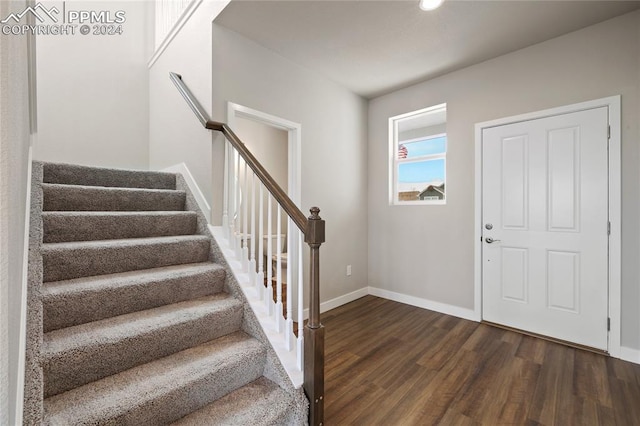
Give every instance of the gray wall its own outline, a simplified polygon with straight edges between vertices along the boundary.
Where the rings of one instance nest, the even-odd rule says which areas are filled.
[[[103,36],[99,35],[37,36],[39,132],[34,157],[39,160],[101,166],[141,169],[148,169],[148,111],[149,93],[147,61],[148,57],[149,35],[146,11],[147,3],[141,1],[125,2],[67,1],[67,10],[123,10],[127,13],[122,35]]]
[[[622,95],[622,181],[623,189],[622,224],[622,346],[640,349],[640,309],[639,270],[640,248],[639,191],[639,152],[638,148],[640,91],[639,66],[640,44],[639,39],[640,11],[614,19],[372,100],[369,107],[369,276],[371,286],[469,309],[474,309],[474,125],[479,122],[618,94]],[[388,156],[387,123],[391,116],[446,102],[448,115],[447,204],[443,206],[388,206]]]
[[[211,48],[211,23],[228,2],[203,2],[149,70],[150,99],[149,108],[149,124],[150,128],[149,155],[151,169],[161,169],[184,162],[197,182],[207,201],[211,205],[213,199],[222,194],[222,187],[212,187],[212,141],[216,135],[203,128],[169,79],[169,72],[175,72],[182,75],[184,81],[205,110],[210,114],[212,100],[211,75],[212,71]],[[221,215],[216,215],[211,223],[220,225]]]
[[[302,192],[301,208],[307,214],[310,207],[316,205],[321,208],[321,215],[327,222],[327,242],[321,247],[321,301],[326,301],[367,286],[367,183],[366,138],[367,102],[349,91],[229,30],[213,24],[213,112],[216,119],[226,120],[226,102],[230,101],[301,124],[302,144]],[[218,139],[214,145],[214,159],[222,159],[222,143]],[[220,182],[222,178],[220,162],[215,164],[214,180]],[[352,276],[346,277],[347,264],[352,264]]]
[[[17,388],[21,313],[20,313],[23,272],[23,259],[25,223],[25,209],[27,188],[28,158],[30,144],[27,37],[2,35],[0,41],[0,249],[0,424],[5,425],[16,424],[15,413]],[[0,2],[0,16],[5,16],[12,12],[20,12],[25,8],[26,0],[25,1]]]
[[[236,117],[234,131],[252,153],[265,168],[283,190],[288,191],[288,135],[286,131],[246,118]],[[274,209],[271,222],[272,234],[276,234],[277,228],[277,216]],[[287,216],[283,213],[280,221],[282,233],[286,235]],[[263,234],[267,234],[268,218],[265,212],[263,219]],[[265,190],[264,197],[264,213],[267,209],[266,204],[270,198]],[[240,186],[244,185],[244,174],[241,170]],[[257,218],[259,218],[259,207],[256,201],[255,209]],[[255,200],[259,200],[258,195]]]
[[[286,131],[246,118],[237,117],[235,122],[236,124],[234,131],[280,186],[286,191],[288,183],[288,136]]]

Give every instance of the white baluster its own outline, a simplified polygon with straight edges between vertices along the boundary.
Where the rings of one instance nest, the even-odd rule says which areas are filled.
[[[267,287],[265,297],[265,303],[267,307],[269,317],[274,313],[273,286],[273,270],[272,266],[273,262],[272,231],[272,196],[268,192],[267,197],[268,206],[267,211],[267,259],[268,265],[266,265],[267,273]]]
[[[241,177],[242,165],[240,155],[236,152],[235,154],[236,158],[236,205],[235,220],[234,218],[236,232],[235,237],[236,243],[235,241],[236,259],[241,261],[241,253],[242,247],[241,243],[242,239],[242,235],[241,208],[244,203],[242,198],[241,187]]]
[[[250,242],[249,265],[249,275],[251,284],[256,285],[256,273],[257,269],[255,255],[256,257],[256,238],[258,238],[256,230],[256,202],[255,198],[256,192],[256,178],[254,173],[251,173],[251,223]]]
[[[237,193],[238,189],[238,175],[237,162],[236,158],[238,155],[234,148],[231,145],[232,154],[230,159],[231,163],[231,168],[232,196],[232,203],[230,207],[231,211],[229,221],[231,225],[230,234],[230,241],[231,247],[234,251],[236,246],[237,219],[239,198]]]
[[[232,145],[227,141],[229,151],[228,166],[227,164],[228,174],[228,198],[229,196],[228,203],[228,238],[231,248],[234,249],[234,232],[235,226],[234,221],[234,217],[236,210],[236,202],[235,197],[236,187],[235,155],[235,151]]]
[[[229,142],[225,139],[224,147],[223,182],[223,207],[222,220],[223,234],[225,238],[229,239],[229,223],[228,219],[229,201],[229,184],[230,186],[229,177]],[[210,218],[211,221],[214,218]]]
[[[259,194],[258,235],[258,269],[256,281],[256,288],[258,296],[259,297],[263,296],[264,288],[264,206],[263,208],[264,200],[264,186],[259,182]]]
[[[285,346],[290,352],[293,348],[293,343],[294,337],[293,330],[292,307],[292,291],[294,284],[292,277],[292,254],[295,259],[295,251],[292,251],[293,229],[293,220],[288,216],[287,225],[287,251],[286,286],[286,307],[285,340]]]
[[[236,186],[235,151],[230,143],[226,141],[229,153],[227,168],[228,172],[227,182],[228,186],[228,198],[227,215],[228,227],[226,234],[231,249],[235,251],[235,221],[236,207],[235,202]]]
[[[284,324],[282,297],[282,283],[281,262],[282,250],[281,231],[282,233],[281,224],[281,208],[279,204],[277,204],[277,225],[276,262],[276,289],[277,293],[276,310],[275,314],[276,316],[276,325],[278,333],[282,333]]]
[[[303,241],[302,232],[298,232],[298,254],[297,258],[298,268],[297,270],[298,274],[297,290],[298,320],[297,354],[297,366],[300,371],[303,371],[304,359],[303,355],[304,353],[304,292],[303,269]]]
[[[243,205],[243,232],[242,236],[243,240],[242,259],[243,271],[248,273],[248,256],[249,254],[248,241],[249,223],[248,225],[249,213],[249,173],[250,169],[245,161],[244,166]]]

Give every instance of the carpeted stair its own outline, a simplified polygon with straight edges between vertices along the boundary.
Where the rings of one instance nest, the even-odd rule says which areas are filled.
[[[29,292],[38,294],[29,296],[25,424],[68,425],[161,425],[176,422],[181,425],[263,425],[302,424],[306,422],[306,402],[300,390],[292,387],[212,239],[202,215],[181,176],[167,173],[128,171],[36,162],[34,168]],[[32,401],[40,393],[42,401]]]

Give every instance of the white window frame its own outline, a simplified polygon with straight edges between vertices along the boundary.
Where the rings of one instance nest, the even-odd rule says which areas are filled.
[[[435,113],[446,109],[446,103],[441,104],[395,116],[389,118],[389,205],[445,205],[448,197],[447,192],[448,188],[447,181],[447,164],[448,138],[447,138],[445,152],[443,153],[422,156],[404,159],[399,159],[397,154],[399,149],[399,145],[447,136],[446,132],[413,139],[409,139],[400,141],[398,136],[399,122],[412,117],[429,113]],[[398,173],[399,165],[403,164],[433,160],[444,159],[444,171],[445,197],[441,200],[426,200],[400,201],[398,198]]]

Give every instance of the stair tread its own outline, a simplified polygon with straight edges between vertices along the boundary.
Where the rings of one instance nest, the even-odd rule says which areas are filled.
[[[58,355],[79,350],[88,345],[108,345],[118,341],[130,339],[135,336],[148,333],[154,330],[165,328],[175,324],[189,322],[199,317],[209,314],[213,311],[242,307],[242,303],[224,292],[214,295],[123,315],[53,331],[44,334],[43,341],[42,356],[46,361]]]
[[[184,204],[186,197],[186,191],[182,190],[168,189],[144,188],[110,187],[77,185],[42,183],[41,186],[43,194],[43,211],[184,211]]]
[[[47,243],[120,239],[183,235],[191,235],[196,233],[197,227],[197,214],[192,211],[48,211],[42,213],[43,227],[43,242]]]
[[[104,275],[181,264],[204,262],[210,260],[210,237],[205,235],[193,235],[188,235],[101,240],[96,240],[50,243],[43,243],[40,248],[43,261],[43,282],[51,282],[90,276]]]
[[[282,418],[293,405],[293,397],[271,381],[262,377],[257,380],[246,385],[234,391],[172,424],[172,426],[188,426],[217,425],[221,426],[244,425],[260,426],[265,425],[282,424]]]
[[[44,397],[55,395],[122,371],[212,340],[240,329],[242,317],[242,303],[228,294],[220,293],[215,295],[182,302],[52,331],[44,334],[41,353],[44,378]]]
[[[143,283],[155,280],[160,280],[174,277],[187,276],[209,271],[225,270],[221,265],[211,262],[201,262],[203,263],[184,264],[148,269],[131,271],[119,273],[95,276],[77,278],[66,280],[48,282],[43,284],[42,293],[43,300],[46,301],[64,294],[75,293],[98,292],[106,288],[122,288],[132,286],[137,286]]]
[[[264,362],[260,355],[264,355],[264,348],[260,342],[242,332],[236,332],[209,342],[139,366],[71,390],[44,400],[44,424],[111,424],[108,419],[118,419],[134,411],[143,412],[141,415],[152,416],[154,411],[169,406],[176,411],[183,407],[175,402],[181,399],[176,395],[181,390],[189,395],[183,398],[191,404],[198,405],[197,409],[220,397],[213,392],[202,395],[198,399],[210,398],[209,401],[194,401],[198,396],[190,394],[188,388],[198,383],[206,382],[212,387],[224,387],[226,380],[215,375],[224,375],[227,369],[237,368],[244,372],[251,363]]]
[[[194,235],[197,231],[197,213],[190,211],[163,211],[144,210],[140,211],[48,211],[42,213],[43,243],[52,243],[78,241],[116,240],[118,239],[156,237],[178,235]]]
[[[115,316],[153,308],[218,293],[223,290],[226,272],[223,266],[212,262],[202,262],[147,269],[44,283],[42,289],[43,313],[44,317],[43,326],[45,332],[108,318]]]
[[[43,164],[43,181],[46,183],[61,183],[72,184],[80,182],[86,185],[115,186],[136,187],[163,188],[170,189],[175,188],[176,177],[175,173],[155,171],[137,170],[132,170],[59,163],[51,163],[47,162]]]
[[[46,188],[71,189],[94,191],[106,191],[110,192],[114,191],[118,191],[134,193],[165,193],[169,194],[176,193],[185,193],[185,191],[175,189],[153,188],[124,187],[118,186],[107,186],[85,185],[74,184],[52,183],[43,183],[41,185]]]
[[[104,240],[82,241],[77,241],[53,243],[43,243],[41,249],[43,253],[58,250],[89,249],[94,248],[113,247],[117,246],[124,247],[160,244],[165,244],[186,241],[197,241],[210,240],[209,236],[203,235],[194,234],[190,235],[167,236],[153,237],[133,238]]]
[[[192,211],[182,211],[177,210],[173,211],[43,211],[41,216],[46,217],[59,216],[64,217],[87,216],[94,216],[98,217],[107,216],[121,217],[132,216],[197,216],[196,212]]]

